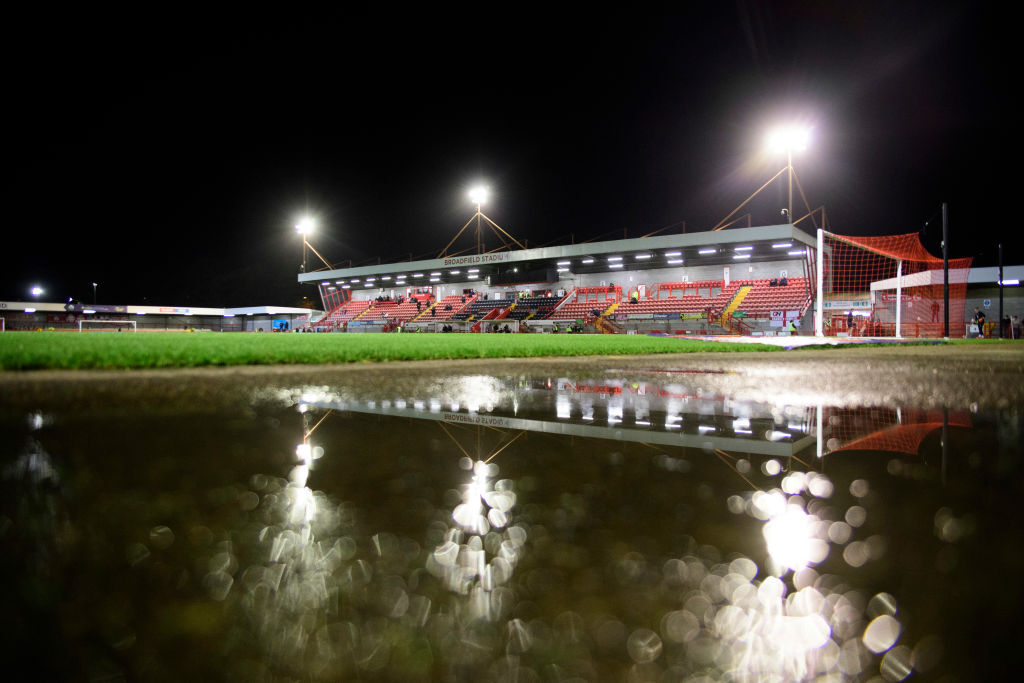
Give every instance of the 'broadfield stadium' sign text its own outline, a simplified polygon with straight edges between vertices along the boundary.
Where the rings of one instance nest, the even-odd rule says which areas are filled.
[[[484,254],[445,258],[443,264],[446,268],[448,266],[467,265],[501,262],[510,261],[511,254],[507,252],[502,253]]]

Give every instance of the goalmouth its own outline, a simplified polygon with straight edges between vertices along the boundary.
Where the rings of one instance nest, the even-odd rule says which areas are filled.
[[[137,321],[133,320],[100,320],[91,319],[87,320],[79,320],[77,324],[79,333],[96,331],[105,332],[121,332],[124,327],[130,327],[132,333],[137,332]],[[91,325],[97,325],[101,327],[90,329]]]
[[[916,233],[885,236],[843,236],[819,229],[817,256],[817,301],[816,336],[846,334],[853,336],[918,337],[933,338],[945,336],[945,320],[949,320],[949,329],[958,335],[964,324],[964,313],[970,258],[948,259],[948,300],[945,291],[944,260],[929,253]]]

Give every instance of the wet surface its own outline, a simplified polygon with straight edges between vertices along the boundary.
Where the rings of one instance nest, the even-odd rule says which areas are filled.
[[[769,357],[747,355],[445,363],[340,368],[8,375],[0,377],[0,535],[4,661],[27,680],[738,680],[1001,679],[1017,669],[1022,552],[1015,527],[1024,497],[1023,355],[1002,350],[967,354],[859,349]]]

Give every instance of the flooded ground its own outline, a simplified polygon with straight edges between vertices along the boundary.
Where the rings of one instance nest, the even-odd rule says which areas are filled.
[[[418,364],[345,368],[7,375],[0,379],[0,518],[2,650],[10,680],[598,680],[999,680],[1017,669],[1022,597],[1018,521],[1024,496],[1024,354],[1013,350],[859,350],[784,354]]]

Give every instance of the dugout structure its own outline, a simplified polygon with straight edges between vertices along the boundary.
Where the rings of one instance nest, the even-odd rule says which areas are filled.
[[[912,337],[942,338],[945,318],[944,277],[943,260],[928,253],[916,233],[888,236],[868,237],[841,235],[821,230],[818,237],[819,325],[818,334],[830,335]],[[958,336],[965,328],[965,299],[971,258],[949,259],[949,328],[952,336]]]

